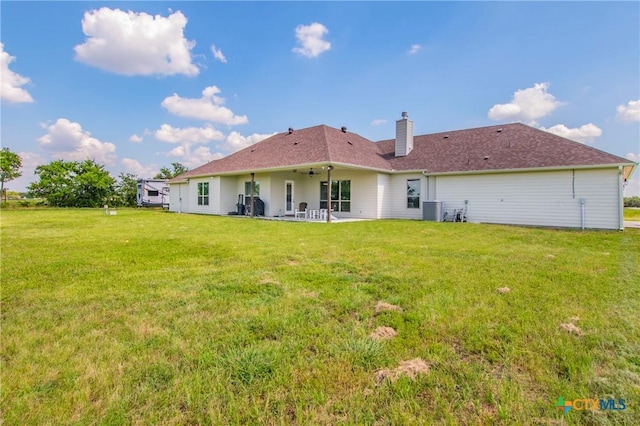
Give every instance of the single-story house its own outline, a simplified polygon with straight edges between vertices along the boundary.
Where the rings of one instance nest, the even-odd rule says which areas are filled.
[[[261,213],[268,217],[293,216],[301,203],[306,203],[308,209],[331,209],[335,218],[402,219],[422,219],[434,212],[465,209],[466,219],[471,222],[578,228],[623,229],[623,186],[637,167],[637,163],[523,124],[509,124],[413,136],[413,123],[404,112],[397,122],[395,139],[373,142],[355,133],[322,125],[296,130],[291,128],[228,156],[200,166],[170,180],[171,192],[170,210],[175,212],[224,215],[237,211],[242,199],[250,200],[251,192],[264,203]]]

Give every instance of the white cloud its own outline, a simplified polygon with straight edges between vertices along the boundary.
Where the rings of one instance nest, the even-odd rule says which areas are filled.
[[[494,120],[503,120],[507,119],[514,120],[521,120],[529,122],[545,116],[549,114],[563,104],[557,101],[553,95],[547,92],[550,83],[536,83],[533,87],[525,89],[518,90],[514,93],[512,101],[510,103],[494,105],[489,111],[488,116]]]
[[[331,44],[321,38],[330,31],[325,26],[319,23],[313,23],[309,25],[298,25],[295,30],[297,41],[300,46],[292,49],[293,52],[311,58],[319,56],[322,53],[330,49]]]
[[[232,152],[238,151],[263,140],[276,134],[277,133],[265,134],[259,134],[255,133],[249,136],[244,136],[239,133],[234,131],[227,136],[225,144],[224,143],[223,148]]]
[[[157,140],[168,143],[177,144],[177,146],[165,153],[166,156],[178,158],[182,164],[191,168],[199,166],[217,158],[221,158],[224,154],[212,154],[210,148],[201,145],[207,144],[211,141],[224,141],[225,137],[223,133],[211,126],[201,127],[176,128],[164,123],[160,128],[153,133]]]
[[[225,99],[215,95],[221,92],[216,86],[208,86],[202,92],[202,97],[198,99],[192,98],[182,98],[175,93],[171,96],[164,99],[161,104],[165,108],[173,114],[178,116],[199,119],[229,125],[243,124],[248,122],[247,116],[237,116],[229,109],[223,106]]]
[[[20,87],[29,83],[30,79],[14,72],[9,69],[9,64],[15,60],[15,58],[4,51],[4,46],[2,42],[0,42],[0,99],[12,103],[29,103],[33,102],[32,96],[24,89]]]
[[[128,158],[123,158],[120,163],[123,167],[123,171],[126,173],[131,173],[141,178],[150,178],[156,175],[159,171],[159,166],[155,165],[144,166],[136,160]]]
[[[193,147],[192,145],[183,143],[166,153],[167,156],[180,159],[181,163],[191,168],[195,168],[213,160],[229,155],[222,152],[212,152],[210,148],[205,146],[201,146]],[[224,139],[224,143],[220,145],[221,150],[227,153],[231,153],[240,150],[276,134],[277,133],[267,134],[259,134],[255,133],[249,136],[244,136],[237,132],[233,131]]]
[[[633,122],[640,121],[640,100],[635,101],[631,100],[626,105],[620,105],[617,107],[617,111],[616,120],[623,122]]]
[[[626,156],[626,158],[632,161],[637,163],[640,162],[640,154],[632,153],[628,153]]]
[[[134,134],[129,137],[129,141],[135,143],[141,143],[143,140],[144,139],[140,136],[136,134]]]
[[[223,63],[227,63],[227,60],[225,56],[220,49],[217,49],[215,45],[212,44],[211,47],[211,51],[215,59],[216,59]]]
[[[578,128],[569,128],[562,124],[555,125],[549,128],[539,127],[540,129],[562,137],[582,143],[588,143],[593,142],[594,139],[602,135],[602,130],[593,124],[589,123]]]
[[[154,132],[154,135],[157,140],[170,143],[177,143],[185,145],[202,144],[214,140],[223,140],[224,136],[222,132],[210,126],[204,127],[196,127],[176,128],[164,123],[160,128]]]
[[[169,157],[174,157],[179,159],[180,163],[190,168],[198,167],[211,161],[217,159],[222,158],[224,155],[220,153],[212,153],[209,147],[200,146],[192,150],[189,147],[179,146],[165,154]]]
[[[383,119],[374,119],[371,123],[371,125],[376,126],[378,126],[387,123],[387,120]]]
[[[183,31],[187,23],[186,17],[179,11],[166,17],[152,15],[103,7],[99,9],[85,12],[82,22],[82,29],[87,38],[83,44],[75,46],[76,59],[80,61],[104,70],[125,75],[167,75],[184,74],[188,76],[196,76],[200,70],[192,63],[191,50],[196,43],[185,39]]]
[[[48,126],[44,125],[48,133],[38,139],[41,147],[51,152],[53,156],[66,160],[73,161],[82,161],[86,159],[92,159],[99,163],[103,163],[109,165],[114,165],[116,157],[116,147],[113,143],[107,142],[103,142],[91,136],[90,132],[83,130],[80,123],[72,122],[65,118],[60,118],[52,125]]]
[[[410,55],[412,55],[416,53],[421,49],[421,45],[417,44],[412,44],[409,51],[407,53]]]

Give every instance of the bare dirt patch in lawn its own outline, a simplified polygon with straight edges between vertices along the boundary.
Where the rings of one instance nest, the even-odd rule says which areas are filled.
[[[583,332],[579,327],[574,324],[578,321],[579,321],[579,317],[570,317],[570,322],[566,323],[561,323],[560,328],[570,333],[570,334],[574,334],[578,336],[582,336]]]
[[[501,287],[496,289],[497,292],[503,294],[508,293],[512,290],[508,287]]]
[[[398,334],[396,330],[390,327],[382,326],[376,328],[374,332],[370,334],[371,338],[378,341],[382,341],[390,339],[394,337]]]
[[[386,380],[393,382],[404,376],[414,380],[419,374],[427,374],[429,371],[429,367],[427,363],[420,358],[413,358],[415,359],[400,362],[399,366],[394,369],[383,369],[376,372],[375,375],[376,383],[379,384]]]
[[[376,314],[378,314],[385,311],[396,311],[401,312],[402,308],[399,306],[391,304],[381,301],[379,301],[376,306],[375,309]]]

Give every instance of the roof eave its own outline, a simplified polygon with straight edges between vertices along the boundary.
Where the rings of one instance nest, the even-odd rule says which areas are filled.
[[[622,165],[623,174],[623,178],[624,180],[628,180],[634,173],[634,172],[639,165],[640,163],[632,163],[630,164]]]
[[[633,168],[638,164],[634,163],[609,163],[607,164],[585,165],[571,165],[561,166],[539,167],[520,168],[500,169],[475,170],[461,171],[433,172],[428,172],[428,170],[421,170],[422,174],[426,176],[436,176],[459,175],[484,174],[510,173],[519,172],[548,171],[573,170],[584,169],[594,169],[611,168],[624,167],[622,168],[631,167]]]
[[[274,167],[255,169],[246,169],[229,171],[198,174],[191,175],[179,180],[173,180],[168,183],[173,184],[187,183],[189,179],[210,177],[215,176],[231,176],[244,175],[252,173],[268,173],[288,171],[296,169],[313,168],[320,168],[330,166],[353,169],[373,171],[378,172],[390,173],[394,170],[365,166],[357,165],[346,163],[326,161],[327,162],[304,163],[300,164]]]
[[[639,164],[634,162],[622,163],[615,163],[591,165],[586,165],[539,167],[502,169],[474,170],[463,171],[429,172],[424,169],[408,169],[404,170],[388,169],[350,164],[339,162],[320,162],[318,163],[307,163],[295,165],[258,169],[251,169],[222,172],[207,173],[195,175],[191,175],[181,180],[172,180],[167,183],[172,184],[178,184],[187,183],[189,179],[196,178],[202,178],[216,176],[231,176],[244,175],[252,173],[268,173],[285,171],[302,168],[319,168],[331,165],[337,167],[360,170],[364,170],[381,173],[401,174],[416,173],[420,173],[426,176],[436,176],[459,175],[484,174],[508,173],[521,172],[544,171],[570,170],[577,169],[597,169],[617,167],[622,167],[624,170],[624,179],[628,179],[632,174]]]

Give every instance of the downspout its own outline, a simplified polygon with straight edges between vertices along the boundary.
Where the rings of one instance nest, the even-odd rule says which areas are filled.
[[[586,201],[585,198],[580,198],[581,210],[581,229],[584,230],[585,228],[585,205]]]
[[[618,168],[619,179],[618,188],[618,209],[619,213],[618,217],[619,221],[619,230],[624,230],[623,199],[623,169],[621,165]]]
[[[251,182],[250,189],[251,193],[250,194],[250,206],[251,212],[250,217],[253,218],[254,216],[254,194],[255,182],[254,177],[255,179],[255,173],[251,172]]]
[[[327,168],[327,174],[328,186],[327,190],[328,194],[327,217],[327,223],[331,223],[332,209],[332,199],[331,201],[332,190],[331,171],[334,167],[330,165]]]

